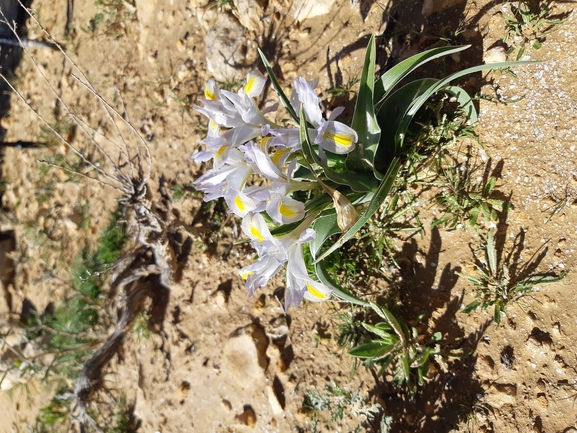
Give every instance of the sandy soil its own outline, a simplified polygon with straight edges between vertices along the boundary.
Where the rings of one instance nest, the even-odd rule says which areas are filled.
[[[577,147],[577,18],[570,3],[554,4],[553,14],[567,13],[567,21],[546,37],[541,49],[526,48],[525,58],[544,62],[515,69],[516,77],[500,72],[470,77],[466,86],[488,97],[479,101],[478,134],[499,173],[498,191],[510,200],[510,210],[497,230],[508,249],[518,234],[525,236],[519,261],[525,263],[542,247],[547,252],[537,265],[538,272],[570,272],[563,281],[544,286],[509,307],[499,327],[490,321],[490,312],[460,313],[463,306],[475,299],[471,286],[455,272],[474,273],[470,245],[480,242],[474,230],[429,230],[435,212],[427,206],[420,211],[427,228],[425,236],[398,241],[399,257],[408,258],[414,269],[402,299],[411,313],[428,312],[428,328],[443,332],[445,349],[470,349],[471,356],[447,362],[436,361],[426,383],[413,401],[360,366],[354,371],[351,358],[337,345],[335,323],[340,306],[335,303],[308,304],[285,315],[274,293],[284,284],[280,278],[249,299],[235,270],[251,261],[252,251],[233,242],[240,238],[235,221],[223,225],[212,248],[206,246],[208,219],[195,219],[203,202],[190,196],[175,202],[180,228],[194,241],[183,275],[172,286],[161,333],[143,339],[133,332],[106,370],[106,384],[115,392],[122,390],[133,407],[142,432],[268,432],[313,431],[313,415],[302,408],[305,393],[334,382],[383,406],[382,414],[393,416],[393,432],[576,432],[577,364],[575,348],[577,296],[573,272],[577,258],[577,166],[575,154]],[[138,1],[119,6],[119,13],[105,12],[99,26],[93,20],[104,9],[89,2],[76,2],[66,35],[66,1],[36,0],[32,6],[42,24],[67,50],[101,95],[112,101],[121,96],[132,123],[146,139],[152,154],[151,190],[155,201],[161,175],[174,184],[186,185],[207,169],[186,159],[199,148],[206,122],[192,109],[215,65],[222,65],[212,39],[219,30],[233,33],[240,24],[227,8],[202,2]],[[343,86],[360,73],[367,35],[385,33],[379,44],[380,67],[441,43],[440,34],[455,44],[471,43],[471,49],[446,64],[451,71],[481,63],[487,52],[495,53],[505,36],[504,6],[499,2],[462,3],[424,18],[422,2],[392,2],[387,9],[382,2],[327,1],[327,12],[307,19],[303,1],[289,5],[272,0],[263,7],[252,1],[249,12],[235,12],[243,24],[242,62],[226,70],[225,80],[237,81],[253,68],[260,68],[255,49],[260,46],[274,65],[282,85],[288,89],[296,76],[318,77],[321,90]],[[67,292],[70,262],[84,246],[95,242],[118,195],[93,182],[71,181],[63,170],[42,168],[38,161],[54,154],[70,154],[62,144],[40,149],[5,148],[2,169],[4,183],[2,231],[15,230],[14,274],[10,281],[3,280],[0,318],[16,323],[25,299],[40,311]],[[24,57],[13,81],[30,106],[37,108],[48,122],[55,122],[56,98],[46,90],[45,78],[78,114],[105,134],[112,134],[94,97],[83,90],[59,52],[44,48],[33,48],[39,71]],[[50,393],[35,383],[32,395],[0,396],[1,432],[25,432]],[[13,96],[8,115],[2,121],[6,141],[38,141],[43,122]],[[364,419],[348,415],[343,422],[328,422],[328,414],[315,431],[354,431]],[[80,204],[90,203],[90,230],[80,225]],[[382,286],[385,276],[378,271],[363,283],[372,288]],[[45,39],[41,31],[30,24],[28,39]],[[47,187],[52,192],[45,202],[37,198]],[[360,430],[379,431],[378,421]],[[82,134],[70,138],[82,148]],[[565,202],[554,215],[550,209]]]

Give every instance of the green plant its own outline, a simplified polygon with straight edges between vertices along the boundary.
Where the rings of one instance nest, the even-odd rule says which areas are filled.
[[[127,403],[125,394],[121,394],[120,397],[116,403],[114,409],[110,427],[104,430],[105,433],[135,433],[139,430],[140,424],[136,420],[133,414],[133,407]]]
[[[532,259],[517,270],[516,264],[523,241],[518,241],[516,245],[505,258],[501,258],[502,252],[497,251],[494,232],[490,230],[483,246],[481,255],[474,251],[477,276],[459,274],[475,286],[476,299],[465,307],[463,313],[469,313],[479,308],[484,310],[493,306],[493,318],[496,324],[500,324],[501,313],[505,313],[508,303],[516,301],[524,295],[534,290],[537,285],[561,281],[565,276],[566,272],[561,273],[560,275],[532,274],[531,270],[536,266],[537,259]],[[538,250],[533,257],[537,257]]]
[[[126,36],[128,31],[127,27],[127,23],[131,22],[136,20],[136,7],[132,5],[126,0],[96,0],[95,4],[99,11],[89,22],[88,27],[82,27],[82,30],[93,38],[101,34],[116,37],[122,35]]]
[[[408,164],[405,169],[406,173],[401,172],[400,177],[404,179],[405,184],[415,183],[431,177],[435,178],[439,177],[443,164],[447,164],[448,155],[461,154],[458,147],[463,140],[475,142],[482,145],[475,131],[475,126],[470,120],[467,112],[462,109],[453,96],[449,95],[442,95],[441,97],[430,100],[416,116],[414,122],[414,128],[408,129],[406,140],[414,144],[407,154]]]
[[[361,323],[367,331],[377,336],[349,350],[349,354],[355,357],[366,359],[365,364],[369,366],[379,366],[378,377],[388,373],[393,376],[393,384],[397,386],[405,385],[413,397],[417,390],[416,385],[421,385],[429,370],[430,357],[441,353],[438,343],[442,338],[441,332],[435,332],[427,343],[423,343],[416,328],[407,326],[404,322],[399,320],[387,309],[371,302],[370,306],[377,315],[384,320],[373,325],[365,322]],[[422,314],[418,319],[422,319]]]
[[[465,221],[472,227],[477,227],[481,215],[487,223],[498,220],[498,213],[503,211],[506,207],[506,203],[502,200],[491,197],[496,185],[497,178],[489,176],[480,176],[480,166],[471,165],[472,157],[468,151],[464,161],[451,157],[444,158],[439,168],[439,176],[436,181],[428,184],[439,189],[439,193],[434,196],[444,215],[433,221],[432,227],[444,226],[450,229],[454,229],[458,227],[466,227]]]
[[[146,311],[137,316],[134,322],[133,331],[136,335],[137,341],[146,340],[150,338],[152,334],[152,332],[149,327],[150,316],[148,312]]]
[[[47,384],[56,386],[58,392],[49,405],[42,409],[36,422],[35,429],[38,433],[57,431],[69,431],[69,397],[63,396],[70,385],[70,381],[76,378],[86,362],[106,336],[107,329],[110,324],[109,315],[106,311],[102,291],[108,266],[116,261],[127,239],[124,229],[124,224],[119,221],[122,207],[111,215],[109,224],[101,235],[96,249],[85,248],[80,256],[72,264],[72,274],[74,278],[72,294],[53,308],[41,313],[33,312],[25,326],[23,337],[18,345],[12,348],[12,356],[8,370],[19,378],[25,386],[30,379],[37,377]]]
[[[414,70],[426,63],[462,51],[468,47],[448,47],[436,48],[409,58],[390,69],[379,79],[375,80],[376,46],[375,38],[371,37],[368,44],[351,126],[335,120],[344,109],[335,109],[328,119],[324,119],[314,87],[303,78],[295,79],[295,90],[290,100],[281,88],[270,64],[262,52],[261,57],[272,84],[298,131],[278,125],[264,117],[254,101],[264,89],[266,78],[258,71],[250,72],[243,87],[236,94],[221,88],[211,79],[204,91],[204,106],[196,109],[212,121],[206,141],[208,148],[190,158],[199,162],[213,158],[216,166],[196,180],[195,187],[213,200],[223,198],[230,211],[243,219],[241,227],[259,253],[259,261],[239,271],[246,279],[246,286],[251,294],[286,265],[287,289],[285,293],[285,308],[299,305],[303,298],[314,301],[327,300],[332,293],[350,302],[365,303],[348,295],[330,275],[326,268],[325,259],[355,236],[369,221],[393,192],[400,171],[414,147],[406,138],[416,115],[432,96],[447,93],[453,96],[471,123],[476,121],[476,112],[471,98],[464,89],[449,83],[465,75],[495,67],[513,66],[511,62],[473,67],[442,79],[424,78],[400,85]],[[307,243],[314,262],[314,279],[306,270],[302,251]],[[309,198],[303,203],[295,192],[310,192]],[[327,248],[322,248],[333,235],[341,235]]]
[[[542,211],[544,212],[548,212],[550,215],[546,222],[547,223],[557,214],[563,211],[565,207],[574,203],[577,199],[577,189],[567,184],[561,193],[554,192],[549,194],[548,198],[555,203]]]
[[[200,193],[194,188],[194,184],[192,182],[185,185],[178,184],[174,184],[169,188],[172,192],[172,199],[175,201],[184,200],[198,196]]]
[[[513,44],[506,53],[510,55],[518,49],[516,59],[522,58],[527,45],[531,45],[535,49],[540,49],[548,34],[552,33],[558,25],[565,23],[566,19],[561,15],[556,16],[551,13],[554,6],[554,1],[548,0],[522,0],[515,2],[509,2],[505,3],[511,8],[511,15],[505,13],[506,29],[506,33],[503,42],[508,43],[513,39]]]
[[[71,429],[70,409],[71,399],[58,396],[61,392],[65,391],[64,387],[57,389],[56,396],[52,398],[49,404],[40,410],[40,412],[35,421],[34,426],[29,428],[32,433],[58,433],[72,430]]]
[[[354,75],[348,78],[346,83],[344,83],[340,86],[330,88],[325,92],[335,98],[343,96],[347,96],[351,94],[353,95],[357,95],[357,91],[353,88],[360,82],[360,78],[359,74]]]
[[[371,404],[366,404],[366,398],[360,395],[360,390],[352,391],[341,388],[337,383],[333,382],[330,384],[326,384],[322,392],[317,389],[311,389],[306,394],[303,403],[303,408],[308,409],[313,411],[312,419],[313,423],[312,431],[316,431],[317,427],[320,422],[339,422],[348,418],[357,419],[359,423],[353,432],[360,432],[367,421],[373,420],[376,415],[383,409],[379,403]],[[329,415],[328,419],[322,416],[327,411]]]

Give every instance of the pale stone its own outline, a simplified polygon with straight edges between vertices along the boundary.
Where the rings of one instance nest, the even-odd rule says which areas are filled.
[[[266,355],[268,340],[263,330],[256,325],[250,325],[246,327],[237,329],[230,337],[225,346],[223,352],[223,369],[231,374],[238,382],[242,386],[248,387],[255,383],[263,383],[265,378],[264,373],[268,364],[268,359]]]
[[[485,64],[492,64],[501,62],[505,62],[507,59],[505,48],[501,46],[496,47],[492,48],[485,53],[483,57]]]
[[[266,389],[269,402],[272,411],[274,415],[279,415],[283,413],[283,410],[281,405],[272,387],[267,385]]]
[[[217,290],[214,294],[213,296],[215,304],[219,306],[224,306],[226,303],[226,294],[221,290]]]
[[[234,15],[236,16],[242,26],[248,30],[262,36],[264,32],[264,27],[263,22],[265,1],[261,0],[234,0],[235,7],[233,10]]]
[[[273,340],[280,339],[284,337],[288,334],[288,322],[286,316],[283,315],[272,319],[269,324],[266,328],[266,332],[269,337]]]
[[[241,81],[245,76],[247,71],[246,65],[251,63],[247,57],[248,47],[248,43],[244,33],[244,29],[236,18],[227,13],[221,13],[215,22],[206,34],[205,41],[207,47],[206,62],[207,68],[215,80],[222,82]]]
[[[295,0],[292,7],[294,11],[293,15],[296,20],[300,22],[304,21],[304,20],[328,14],[331,10],[334,4],[335,4],[335,0],[317,0],[313,1],[305,0]]]

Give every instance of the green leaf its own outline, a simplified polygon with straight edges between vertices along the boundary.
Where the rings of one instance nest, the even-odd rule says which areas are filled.
[[[349,354],[352,356],[364,358],[373,358],[380,357],[386,354],[391,351],[391,346],[382,343],[377,341],[373,341],[371,342],[362,344],[353,348],[349,350]]]
[[[381,130],[375,116],[374,107],[374,85],[376,52],[375,37],[371,36],[367,47],[354,114],[351,127],[358,133],[358,141],[356,147],[348,154],[346,162],[349,170],[356,172],[372,172],[374,163],[374,157],[379,141]]]
[[[266,70],[268,74],[272,84],[275,90],[279,96],[281,102],[285,108],[291,116],[295,122],[299,123],[299,119],[292,105],[278,82],[270,64],[262,51],[258,48],[258,52],[262,60]]]
[[[315,264],[315,271],[318,278],[326,285],[333,288],[333,294],[337,297],[352,304],[359,305],[359,306],[368,307],[369,303],[365,301],[359,299],[352,295],[333,280],[325,266],[324,263],[320,262]]]
[[[503,306],[501,302],[497,302],[494,307],[494,312],[493,317],[496,324],[498,325],[500,324],[501,316],[501,311],[503,310]]]
[[[527,283],[532,285],[552,283],[560,281],[567,275],[567,272],[562,272],[559,276],[549,275],[540,275],[532,276],[526,279],[523,283]]]
[[[392,163],[388,171],[365,211],[358,221],[331,246],[327,251],[317,258],[315,263],[318,263],[337,249],[350,239],[360,230],[379,208],[390,192],[392,188],[402,164],[398,158],[395,158]]]
[[[368,331],[378,336],[387,344],[394,344],[398,342],[398,338],[389,332],[393,329],[389,326],[387,330],[374,325],[371,325],[366,323],[362,323],[362,326]]]
[[[460,87],[456,86],[447,86],[442,90],[454,96],[457,102],[461,107],[466,115],[468,119],[468,123],[472,124],[476,123],[478,119],[477,112],[474,105],[471,97],[465,90]]]
[[[425,92],[412,104],[408,114],[410,116],[414,116],[416,113],[431,96],[445,87],[448,83],[466,75],[491,69],[500,69],[514,66],[534,64],[539,63],[538,61],[518,61],[516,62],[502,62],[475,66],[461,71],[456,72],[445,78],[439,81]]]
[[[375,83],[374,98],[378,105],[396,85],[404,78],[419,67],[432,60],[464,50],[470,47],[470,45],[453,47],[452,46],[435,48],[413,56],[401,62],[390,69]]]
[[[377,314],[388,322],[404,344],[406,339],[405,330],[404,328],[394,316],[392,313],[385,308],[378,305],[373,302],[370,302],[370,305]]]
[[[337,223],[337,217],[336,213],[330,213],[332,214],[323,215],[317,218],[314,222],[312,226],[316,233],[315,238],[308,244],[311,251],[311,254],[314,260],[320,251],[322,246],[330,236],[340,233],[340,230]]]
[[[491,272],[493,276],[497,276],[498,272],[497,271],[497,252],[495,246],[494,235],[494,231],[489,231],[486,243],[486,249],[488,265]]]
[[[416,80],[404,86],[393,93],[385,100],[377,114],[377,119],[382,131],[374,161],[375,169],[375,174],[378,178],[389,169],[391,161],[400,154],[400,146],[412,117],[406,122],[407,114],[414,100],[438,82],[436,79],[426,78],[427,79]],[[404,127],[400,126],[406,123]]]
[[[495,187],[497,178],[493,177],[490,177],[487,181],[483,190],[485,196],[489,196]]]
[[[469,314],[474,311],[480,306],[481,306],[481,301],[479,300],[475,300],[466,306],[462,311],[464,313]]]

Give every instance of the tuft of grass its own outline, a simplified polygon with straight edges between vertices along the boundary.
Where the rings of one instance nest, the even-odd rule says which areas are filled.
[[[359,423],[353,432],[359,432],[363,431],[367,421],[373,420],[376,415],[380,413],[382,409],[381,405],[377,403],[367,405],[366,398],[360,395],[360,390],[350,391],[345,388],[341,388],[334,380],[331,384],[326,384],[322,392],[317,389],[310,389],[306,394],[303,403],[303,408],[312,411],[312,427],[311,431],[316,432],[320,423],[340,422],[348,418],[358,420]]]
[[[137,340],[138,342],[149,339],[152,335],[152,332],[149,327],[150,317],[147,311],[145,311],[137,316],[134,322],[133,331],[136,335]]]
[[[118,37],[127,36],[128,32],[128,23],[137,20],[136,7],[125,0],[96,0],[95,4],[99,11],[89,22],[87,27],[82,27],[82,31],[88,34],[92,39],[102,34],[114,37]]]
[[[435,197],[435,201],[440,207],[444,215],[432,221],[432,227],[444,226],[449,229],[454,229],[460,227],[465,228],[467,224],[471,227],[477,227],[481,216],[488,223],[498,220],[498,214],[506,208],[506,202],[492,197],[497,181],[495,177],[481,174],[480,166],[471,164],[471,157],[468,153],[463,163],[455,158],[447,158],[440,168],[439,178],[428,184],[440,190]]]
[[[526,47],[530,46],[534,49],[540,49],[547,36],[551,33],[556,30],[556,27],[565,23],[566,19],[564,15],[553,15],[554,1],[550,0],[523,0],[515,2],[507,2],[506,5],[510,8],[511,14],[505,14],[506,30],[505,36],[503,40],[507,44],[511,42],[511,45],[506,54],[511,55],[518,51],[514,59],[519,60],[523,57]]]
[[[536,286],[561,281],[566,275],[566,271],[559,275],[543,274],[532,274],[531,270],[536,266],[546,251],[538,251],[533,255],[532,259],[519,269],[515,267],[523,244],[522,237],[518,237],[514,248],[505,258],[501,259],[501,252],[497,251],[494,232],[490,230],[483,242],[482,253],[474,251],[477,276],[459,274],[467,279],[475,287],[476,299],[465,307],[463,313],[469,313],[480,308],[485,310],[493,306],[493,318],[496,324],[500,324],[501,313],[505,313],[508,303],[516,301],[526,294],[534,290]]]
[[[355,74],[355,75],[348,78],[346,83],[344,83],[340,86],[330,88],[325,92],[334,98],[338,98],[344,96],[349,96],[351,95],[356,96],[358,92],[354,89],[360,81],[360,73]]]
[[[191,182],[185,185],[177,184],[171,185],[170,189],[172,192],[172,197],[173,201],[185,200],[190,198],[202,196],[202,193],[198,192],[194,186],[195,183]]]
[[[435,195],[434,200],[439,207],[443,215],[432,222],[433,227],[443,226],[448,229],[467,226],[466,222],[472,227],[477,227],[481,216],[488,222],[495,221],[506,206],[505,202],[494,197],[497,178],[488,175],[488,166],[476,162],[476,145],[483,147],[476,133],[473,125],[469,124],[467,115],[459,107],[455,107],[452,99],[446,96],[430,103],[420,115],[415,127],[408,138],[416,144],[407,156],[408,162],[405,170],[401,177],[401,189],[408,194],[418,186],[423,187],[418,191],[432,190]],[[466,150],[460,150],[466,143]]]

